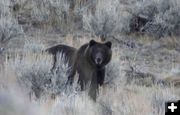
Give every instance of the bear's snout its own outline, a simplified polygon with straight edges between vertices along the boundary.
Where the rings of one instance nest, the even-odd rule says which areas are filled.
[[[102,59],[100,58],[98,58],[94,61],[96,61],[96,64],[101,64],[102,63]]]
[[[103,57],[101,53],[97,53],[95,59],[95,63],[98,65],[102,64],[103,60],[103,58],[101,57]]]

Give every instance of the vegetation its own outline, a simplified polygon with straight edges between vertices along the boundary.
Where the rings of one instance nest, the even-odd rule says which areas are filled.
[[[164,108],[164,102],[171,100],[176,100],[180,98],[180,92],[179,88],[180,84],[180,41],[179,37],[180,27],[180,4],[179,0],[91,0],[1,0],[0,3],[0,114],[5,115],[27,115],[31,114],[38,115],[79,115],[83,114],[94,115],[129,115],[137,115],[141,114],[150,115],[163,115],[165,111]],[[50,71],[52,67],[52,56],[44,52],[45,49],[54,45],[62,43],[78,48],[92,39],[99,41],[103,41],[110,40],[113,44],[113,55],[111,63],[108,65],[104,85],[100,88],[96,104],[89,98],[86,91],[79,91],[79,86],[77,83],[78,74],[72,87],[65,87],[69,68],[64,61],[65,57],[60,53],[57,68],[52,72]]]

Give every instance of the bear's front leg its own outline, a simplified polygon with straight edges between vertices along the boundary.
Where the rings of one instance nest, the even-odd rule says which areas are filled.
[[[98,88],[97,75],[97,73],[94,73],[92,77],[92,78],[89,91],[88,95],[95,101],[96,101],[97,94]]]
[[[105,68],[98,70],[97,71],[97,81],[100,86],[102,86],[104,82],[105,74]]]

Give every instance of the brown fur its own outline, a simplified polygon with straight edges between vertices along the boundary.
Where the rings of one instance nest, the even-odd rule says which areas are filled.
[[[56,62],[56,54],[59,52],[61,52],[65,54],[67,58],[67,61],[69,61],[72,68],[68,77],[68,83],[66,84],[72,84],[73,82],[74,76],[77,71],[79,75],[78,83],[80,84],[81,88],[81,90],[84,90],[89,88],[89,96],[94,100],[96,100],[97,92],[99,85],[101,86],[103,84],[105,75],[105,65],[108,64],[111,59],[112,52],[111,49],[111,44],[110,42],[104,43],[100,43],[96,42],[93,40],[92,39],[89,43],[85,44],[82,46],[77,50],[74,48],[69,46],[63,45],[58,45],[51,48],[47,49],[48,52],[54,55],[54,62],[53,69],[54,69]],[[97,66],[92,58],[92,54],[96,54],[96,49],[105,52],[104,57],[102,57],[103,61],[102,64]],[[90,86],[90,87],[87,86],[91,85]]]

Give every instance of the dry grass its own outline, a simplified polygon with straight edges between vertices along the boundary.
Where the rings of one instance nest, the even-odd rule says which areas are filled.
[[[1,82],[0,83],[0,96],[1,108],[7,108],[5,109],[0,109],[0,113],[10,115],[14,114],[21,115],[26,115],[34,113],[36,115],[57,115],[60,113],[64,115],[79,115],[83,114],[94,115],[119,115],[117,114],[126,115],[163,115],[165,111],[164,108],[164,103],[169,100],[175,100],[180,98],[179,92],[175,87],[164,87],[153,85],[149,87],[133,84],[126,84],[126,75],[124,69],[128,68],[126,64],[119,59],[118,53],[114,54],[112,61],[108,66],[106,78],[106,84],[100,88],[99,94],[96,104],[88,97],[87,92],[80,92],[76,90],[76,86],[67,93],[62,87],[66,80],[66,67],[63,62],[63,60],[59,60],[61,68],[58,75],[54,74],[50,74],[49,72],[52,65],[51,62],[52,61],[51,56],[45,54],[41,54],[38,52],[34,52],[34,50],[30,50],[36,48],[36,43],[28,43],[23,46],[26,46],[25,51],[20,56],[18,51],[14,57],[6,60],[4,66],[5,66],[3,71],[0,75]],[[52,78],[55,80],[54,84],[50,84],[46,83],[46,79]],[[55,99],[51,99],[51,94],[57,94]],[[36,98],[37,92],[40,97],[39,99]],[[13,108],[10,113],[8,108]],[[32,89],[35,85],[37,89]],[[56,84],[56,80],[58,81],[58,84]],[[39,47],[35,50],[38,51]],[[28,107],[28,111],[24,111],[27,109]],[[32,79],[35,78],[35,81]],[[60,79],[61,81],[57,80]]]
[[[179,55],[180,48],[178,32],[179,32],[179,0],[172,1],[168,0],[126,0],[116,0],[112,1],[108,0],[68,0],[1,0],[0,3],[0,49],[5,49],[0,52],[0,114],[5,115],[60,115],[83,115],[81,114],[93,115],[165,115],[164,102],[171,100],[176,100],[180,98],[180,92],[179,88],[180,80],[180,53]],[[52,57],[42,51],[47,48],[60,43],[72,46],[77,48],[93,39],[100,42],[105,39],[101,38],[110,39],[113,43],[113,54],[111,63],[107,65],[105,83],[102,87],[100,87],[98,98],[96,103],[89,98],[86,91],[80,92],[77,82],[77,78],[73,86],[65,88],[65,84],[67,80],[67,63],[64,63],[64,57],[61,53],[58,61],[57,72],[51,73],[50,70],[52,66]],[[138,17],[148,17],[148,22],[142,26],[134,20]],[[139,31],[134,31],[131,25],[135,24]],[[161,37],[165,36],[161,39],[156,39],[156,37]],[[126,33],[132,33],[127,36]],[[136,33],[144,34],[143,36]],[[152,37],[148,34],[156,36]]]
[[[0,2],[0,11],[1,9],[0,14],[0,43],[3,43],[8,41],[12,38],[21,34],[23,34],[23,30],[21,26],[19,25],[17,21],[13,16],[11,10],[9,9],[10,3],[11,5],[10,0],[3,0],[1,1]]]
[[[106,0],[93,1],[87,0],[75,0],[71,1],[61,0],[42,0],[44,1],[36,0],[4,0],[0,2],[1,6],[0,7],[1,10],[0,15],[1,18],[0,23],[0,32],[1,38],[0,40],[4,42],[19,35],[24,34],[24,31],[28,33],[34,31],[39,31],[47,33],[52,32],[56,33],[60,33],[64,35],[72,34],[82,32],[83,34],[88,33],[94,36],[102,37],[104,39],[108,39],[112,36],[118,35],[121,33],[134,33],[134,32],[147,35],[151,35],[157,37],[174,36],[172,35],[179,36],[179,12],[180,6],[178,0],[171,1],[169,0],[146,0],[142,1],[134,0],[129,0],[125,2],[121,0],[116,0],[112,1]]]

